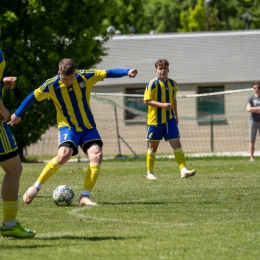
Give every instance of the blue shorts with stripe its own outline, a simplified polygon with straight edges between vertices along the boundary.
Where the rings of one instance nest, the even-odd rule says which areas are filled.
[[[159,141],[163,138],[167,141],[180,138],[179,130],[175,118],[172,118],[172,119],[165,123],[157,125],[148,125],[148,128],[146,138],[148,140],[155,141]]]
[[[9,159],[14,157],[19,154],[18,152],[18,148],[16,142],[16,141],[12,133],[7,124],[0,121],[0,162],[5,161]]]
[[[88,143],[93,143],[97,142],[97,143],[102,145],[103,144],[100,136],[96,128],[96,127],[80,132],[78,132],[68,127],[63,127],[59,129],[59,139],[58,144],[59,142],[59,147],[64,145],[62,144],[67,143],[73,143],[73,151],[74,149],[73,155],[75,155],[78,153],[77,149],[79,145],[83,151],[86,150],[84,147],[88,147]]]

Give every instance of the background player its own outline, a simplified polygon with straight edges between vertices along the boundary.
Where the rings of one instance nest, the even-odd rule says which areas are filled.
[[[185,163],[185,159],[180,142],[180,137],[178,127],[178,119],[176,95],[178,90],[177,82],[168,78],[169,68],[169,62],[165,59],[160,59],[155,64],[155,70],[157,77],[153,79],[146,85],[146,89],[144,95],[144,103],[148,105],[148,112],[147,119],[148,129],[146,138],[149,142],[149,147],[148,147],[146,160],[147,164],[147,178],[152,180],[157,179],[154,174],[153,170],[154,170],[155,157],[157,149],[162,138],[169,142],[174,151],[174,155],[181,172],[181,178],[188,178],[194,175],[197,171],[193,170],[187,170]]]
[[[4,87],[9,87],[11,90],[15,85],[17,78],[15,77],[4,77],[5,69],[6,65],[2,51],[0,49],[0,80],[1,78],[0,87],[0,164],[4,171],[5,175],[3,179],[1,192],[3,203],[2,209],[3,215],[3,223],[0,230],[1,235],[6,236],[22,238],[30,238],[35,236],[37,234],[33,231],[24,229],[16,219],[18,212],[18,208],[19,204],[18,200],[19,182],[22,170],[22,166],[18,152],[18,148],[16,144],[15,139],[6,123],[9,117],[9,113],[5,107],[3,103]]]
[[[247,112],[251,113],[249,123],[249,147],[250,157],[250,161],[254,161],[255,140],[256,139],[257,129],[260,134],[260,82],[258,81],[254,82],[252,88],[253,86],[254,95],[253,95],[248,98],[247,105]]]
[[[78,153],[78,147],[79,145],[89,158],[90,162],[89,166],[86,171],[82,193],[78,201],[78,205],[87,205],[94,206],[98,204],[90,200],[90,193],[96,182],[100,171],[102,156],[102,141],[96,127],[90,105],[91,89],[98,81],[102,81],[106,78],[115,78],[128,75],[131,79],[137,75],[137,69],[125,69],[95,70],[91,71],[85,70],[77,70],[74,61],[70,59],[64,59],[60,61],[58,75],[45,81],[42,85],[31,93],[22,103],[12,116],[8,124],[12,125],[19,123],[21,115],[26,111],[26,109],[36,101],[41,101],[47,98],[51,98],[55,105],[57,113],[57,123],[59,131],[59,146],[57,156],[46,165],[35,184],[28,189],[23,196],[23,200],[28,204],[30,204],[42,186],[50,177],[54,175],[63,164],[67,162],[70,158]]]

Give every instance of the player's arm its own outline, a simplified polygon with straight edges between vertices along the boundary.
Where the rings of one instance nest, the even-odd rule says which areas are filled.
[[[34,92],[31,93],[31,94],[27,96],[23,102],[21,104],[17,110],[12,114],[11,119],[8,123],[8,125],[14,126],[12,125],[17,124],[20,122],[20,118],[25,111],[33,104],[35,103],[36,99],[34,95]]]
[[[177,124],[178,124],[178,116],[177,103],[177,99],[175,98],[174,97],[172,107],[174,114]]]
[[[129,75],[129,78],[135,78],[135,76],[136,76],[138,72],[137,69],[125,69],[115,68],[117,69],[112,69],[106,70],[106,78],[118,78]]]
[[[150,105],[150,106],[162,108],[168,110],[170,110],[172,106],[170,103],[164,103],[153,100],[144,100],[144,104]]]
[[[247,112],[254,113],[260,113],[260,107],[254,107],[249,103],[248,103],[246,108],[247,110]]]
[[[145,93],[144,94],[144,98],[143,100],[144,104],[154,107],[162,108],[168,110],[172,109],[171,108],[171,104],[169,103],[164,103],[154,100],[153,99],[153,91],[154,83],[155,82],[151,81],[146,85]]]
[[[6,122],[9,116],[9,112],[5,107],[1,99],[0,100],[0,121],[5,122]]]

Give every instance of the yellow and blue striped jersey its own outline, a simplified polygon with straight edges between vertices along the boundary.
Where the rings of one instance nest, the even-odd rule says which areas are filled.
[[[91,90],[94,84],[105,79],[107,74],[106,70],[83,70],[76,70],[75,78],[72,85],[68,87],[62,82],[59,75],[47,80],[38,88],[34,92],[34,96],[37,101],[41,101],[47,98],[51,98],[55,105],[57,112],[57,124],[58,128],[66,126],[70,127],[70,128],[80,132],[95,127],[95,123],[90,104],[90,96]]]
[[[5,68],[6,67],[6,63],[4,59],[4,56],[2,50],[0,50],[0,99],[2,99],[3,101],[4,89],[3,80]]]
[[[173,104],[175,98],[178,90],[178,87],[176,81],[169,79],[165,83],[158,78],[157,77],[153,79],[146,85],[146,87],[144,95],[144,101],[154,100],[155,101],[163,103],[169,103]],[[171,119],[173,118],[174,114],[173,110],[168,110],[161,108],[148,105],[147,124],[150,125],[156,125],[165,123]]]

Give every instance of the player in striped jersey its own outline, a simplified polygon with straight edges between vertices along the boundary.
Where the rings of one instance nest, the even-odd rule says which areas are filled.
[[[3,169],[5,173],[2,184],[1,194],[3,202],[2,208],[3,216],[3,223],[0,229],[0,232],[2,236],[16,237],[21,238],[30,238],[36,235],[35,231],[24,229],[16,219],[18,212],[19,203],[18,200],[19,182],[22,170],[22,166],[18,152],[18,148],[15,139],[6,123],[10,114],[3,104],[4,88],[9,87],[7,88],[13,89],[18,78],[14,77],[4,77],[6,66],[2,50],[0,50],[0,118],[0,164]]]
[[[29,188],[25,193],[23,197],[24,202],[30,204],[44,183],[57,172],[59,168],[73,156],[78,153],[78,145],[89,158],[90,162],[89,166],[86,171],[82,193],[78,201],[78,205],[86,205],[94,206],[98,204],[90,200],[90,193],[96,182],[100,171],[102,156],[102,141],[96,127],[90,104],[90,95],[92,88],[98,81],[102,81],[106,78],[115,78],[128,75],[131,79],[137,75],[137,69],[122,69],[100,70],[77,70],[74,61],[70,59],[64,59],[60,61],[58,75],[45,81],[41,86],[33,91],[22,103],[12,116],[8,124],[12,125],[19,123],[21,115],[36,101],[41,101],[47,98],[52,99],[55,105],[57,113],[57,124],[59,132],[59,143],[57,156],[50,161],[45,167],[34,185]]]
[[[160,59],[155,64],[155,70],[157,77],[151,80],[146,86],[144,97],[144,103],[148,105],[148,110],[147,121],[148,127],[146,139],[149,141],[149,145],[146,158],[147,168],[147,178],[151,180],[157,179],[154,174],[153,170],[154,170],[155,157],[157,149],[162,138],[169,142],[174,151],[174,155],[179,167],[181,174],[181,178],[188,178],[194,175],[197,171],[193,170],[187,170],[185,162],[185,157],[181,147],[180,138],[178,127],[178,120],[176,96],[178,89],[176,81],[168,78],[169,68],[169,62],[165,59]]]

